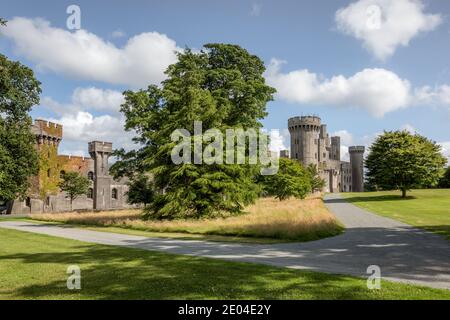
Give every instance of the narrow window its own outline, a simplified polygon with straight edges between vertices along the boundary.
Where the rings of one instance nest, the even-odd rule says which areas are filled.
[[[50,179],[51,175],[51,171],[49,168],[47,171],[47,177],[49,177]]]
[[[92,181],[94,180],[94,173],[91,171],[89,171],[88,174],[88,179]]]
[[[94,189],[90,188],[88,190],[87,196],[89,199],[93,199],[93,190]]]
[[[113,199],[117,199],[118,197],[118,193],[116,188],[113,188],[112,191],[112,197]]]

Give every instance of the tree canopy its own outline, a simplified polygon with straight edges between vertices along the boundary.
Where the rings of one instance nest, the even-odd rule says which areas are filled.
[[[25,195],[29,186],[29,177],[37,173],[38,165],[38,158],[37,153],[34,147],[35,139],[34,135],[30,132],[31,120],[29,113],[33,105],[39,104],[39,94],[41,93],[40,82],[35,79],[33,71],[20,63],[8,60],[6,56],[0,54],[0,198],[4,201],[12,200]]]
[[[140,149],[131,153],[119,152],[119,160],[112,169],[121,174],[127,174],[124,163],[132,164],[139,172],[153,174],[155,187],[163,192],[157,194],[154,201],[147,211],[150,218],[199,217],[220,212],[239,213],[245,205],[251,203],[258,196],[259,188],[255,181],[255,176],[258,171],[257,166],[237,164],[174,164],[171,159],[171,152],[175,145],[170,136],[178,128],[186,129],[191,135],[193,145],[194,137],[194,121],[202,121],[203,131],[214,128],[222,132],[230,128],[262,128],[260,120],[266,116],[266,105],[273,97],[275,90],[266,84],[263,75],[265,68],[261,60],[237,45],[219,44],[207,44],[201,52],[194,52],[188,49],[178,54],[178,61],[166,70],[167,78],[160,88],[152,85],[144,90],[124,92],[125,101],[121,108],[126,118],[125,129],[137,132],[134,141],[143,145]]]
[[[441,153],[441,147],[434,142],[418,134],[412,134],[406,131],[389,131],[379,136],[372,145],[369,150],[369,154],[366,161],[367,174],[368,184],[378,189],[392,190],[397,189],[402,190],[402,197],[406,197],[406,192],[413,188],[436,186],[442,174],[446,160]]]
[[[71,206],[71,210],[73,205],[73,201],[80,196],[86,194],[90,185],[89,179],[83,176],[76,172],[68,172],[63,175],[62,179],[59,184],[60,189],[65,192],[70,200]]]
[[[264,188],[268,195],[276,197],[280,200],[284,200],[290,197],[295,197],[301,199],[305,198],[307,194],[311,192],[313,177],[308,170],[305,169],[299,161],[286,158],[279,158],[279,169],[277,173],[278,174],[265,176],[262,177]]]

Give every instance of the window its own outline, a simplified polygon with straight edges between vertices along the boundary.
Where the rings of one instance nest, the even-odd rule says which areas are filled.
[[[88,174],[88,179],[92,181],[94,180],[94,173],[91,171],[89,171]]]
[[[60,178],[63,179],[66,173],[63,169],[61,172],[60,170]]]
[[[50,198],[48,195],[46,198],[46,206],[50,206]]]
[[[49,177],[50,179],[51,175],[51,171],[49,168],[47,171],[47,177]]]
[[[27,207],[31,207],[31,201],[30,197],[27,197],[26,199],[26,203],[25,203]]]
[[[89,199],[93,199],[93,189],[91,188],[89,188],[87,194],[87,198]]]
[[[117,199],[118,197],[118,193],[116,188],[113,188],[112,191],[112,197],[113,199]]]

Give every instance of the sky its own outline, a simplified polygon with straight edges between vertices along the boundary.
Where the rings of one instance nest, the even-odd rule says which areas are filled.
[[[274,100],[268,104],[268,115],[263,121],[264,127],[271,131],[272,149],[276,151],[289,147],[288,117],[316,114],[327,124],[329,133],[341,135],[343,159],[347,158],[346,149],[349,145],[368,145],[384,130],[404,129],[424,135],[442,145],[444,154],[450,157],[450,2],[437,0],[377,0],[255,1],[251,0],[129,1],[45,1],[1,0],[0,17],[8,20],[8,26],[0,28],[0,53],[31,67],[42,84],[41,104],[33,108],[32,116],[64,124],[64,134],[59,153],[87,156],[87,142],[93,140],[112,141],[115,147],[132,148],[131,134],[123,131],[124,118],[119,111],[123,90],[144,88],[150,84],[160,84],[167,66],[177,61],[175,53],[189,47],[199,51],[204,44],[214,42],[238,44],[262,59],[267,67],[265,75],[267,83],[278,90]],[[78,18],[71,5],[78,6],[80,14]]]

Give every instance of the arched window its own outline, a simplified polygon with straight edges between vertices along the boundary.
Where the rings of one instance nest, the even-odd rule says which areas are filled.
[[[61,172],[60,170],[60,178],[63,179],[66,173],[63,169]]]
[[[93,199],[93,190],[94,189],[90,188],[88,190],[87,196],[89,199]]]
[[[50,206],[50,198],[48,195],[46,198],[46,206]]]
[[[118,193],[116,188],[113,188],[112,191],[112,197],[113,199],[117,199],[118,197]]]
[[[94,180],[94,173],[91,171],[89,171],[88,174],[88,179],[92,181]]]
[[[31,207],[31,200],[29,196],[28,198],[27,196],[26,201],[25,203],[27,207]]]

